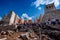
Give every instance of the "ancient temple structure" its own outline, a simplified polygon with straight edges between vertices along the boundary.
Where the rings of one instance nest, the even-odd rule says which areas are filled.
[[[17,24],[19,20],[18,14],[17,16],[14,11],[11,11],[9,14],[5,15],[2,19],[4,22],[4,24],[12,25],[13,24]]]
[[[54,3],[46,5],[45,4],[44,12],[43,21],[41,22],[44,22],[48,20],[49,19],[56,18],[54,19],[59,19],[60,21],[60,9],[56,9],[56,6],[55,8]]]

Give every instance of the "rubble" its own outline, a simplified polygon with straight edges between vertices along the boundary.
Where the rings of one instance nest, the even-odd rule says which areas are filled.
[[[1,39],[0,40],[6,40],[8,38],[3,38]]]
[[[60,25],[58,24],[53,25],[51,24],[45,25],[47,24],[41,23],[42,24],[38,23],[33,23],[29,24],[21,24],[15,28],[15,27],[11,25],[5,28],[6,27],[0,27],[0,39],[4,38],[8,38],[5,40],[60,40]],[[11,29],[11,27],[12,27],[12,28]],[[2,29],[3,28],[5,29]]]

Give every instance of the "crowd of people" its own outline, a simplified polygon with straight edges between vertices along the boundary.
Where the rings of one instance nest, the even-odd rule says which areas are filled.
[[[51,20],[50,18],[46,21],[45,22],[46,25],[51,24],[55,25],[56,24],[60,24],[60,23],[59,19],[52,18]]]

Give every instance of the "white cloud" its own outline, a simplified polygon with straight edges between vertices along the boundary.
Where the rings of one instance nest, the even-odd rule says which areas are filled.
[[[38,7],[39,10],[41,10],[41,7]]]
[[[32,17],[27,18],[30,20],[32,20]]]
[[[55,0],[54,3],[56,7],[59,6],[60,2],[59,4],[59,0]]]
[[[35,4],[37,8],[40,4],[42,4],[46,3],[42,1],[44,0],[36,0],[33,4],[34,6]]]
[[[41,4],[45,4],[45,5],[49,4],[54,3],[54,4],[56,7],[59,6],[60,3],[59,0],[36,0],[36,1],[32,3],[32,4],[36,6],[36,8],[41,9],[37,7],[41,6],[39,5]]]
[[[23,13],[21,17],[21,18],[25,19],[23,18],[27,18],[28,20],[32,20],[33,16],[31,17],[30,17],[25,13]]]

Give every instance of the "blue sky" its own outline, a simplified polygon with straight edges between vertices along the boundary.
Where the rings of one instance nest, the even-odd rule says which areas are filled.
[[[27,18],[34,19],[35,19],[35,18],[40,16],[40,14],[44,14],[44,5],[50,4],[54,2],[55,7],[58,9],[60,9],[60,0],[0,0],[0,20],[1,18],[1,17],[5,15],[6,14],[8,14],[12,9],[19,17],[26,16]]]

